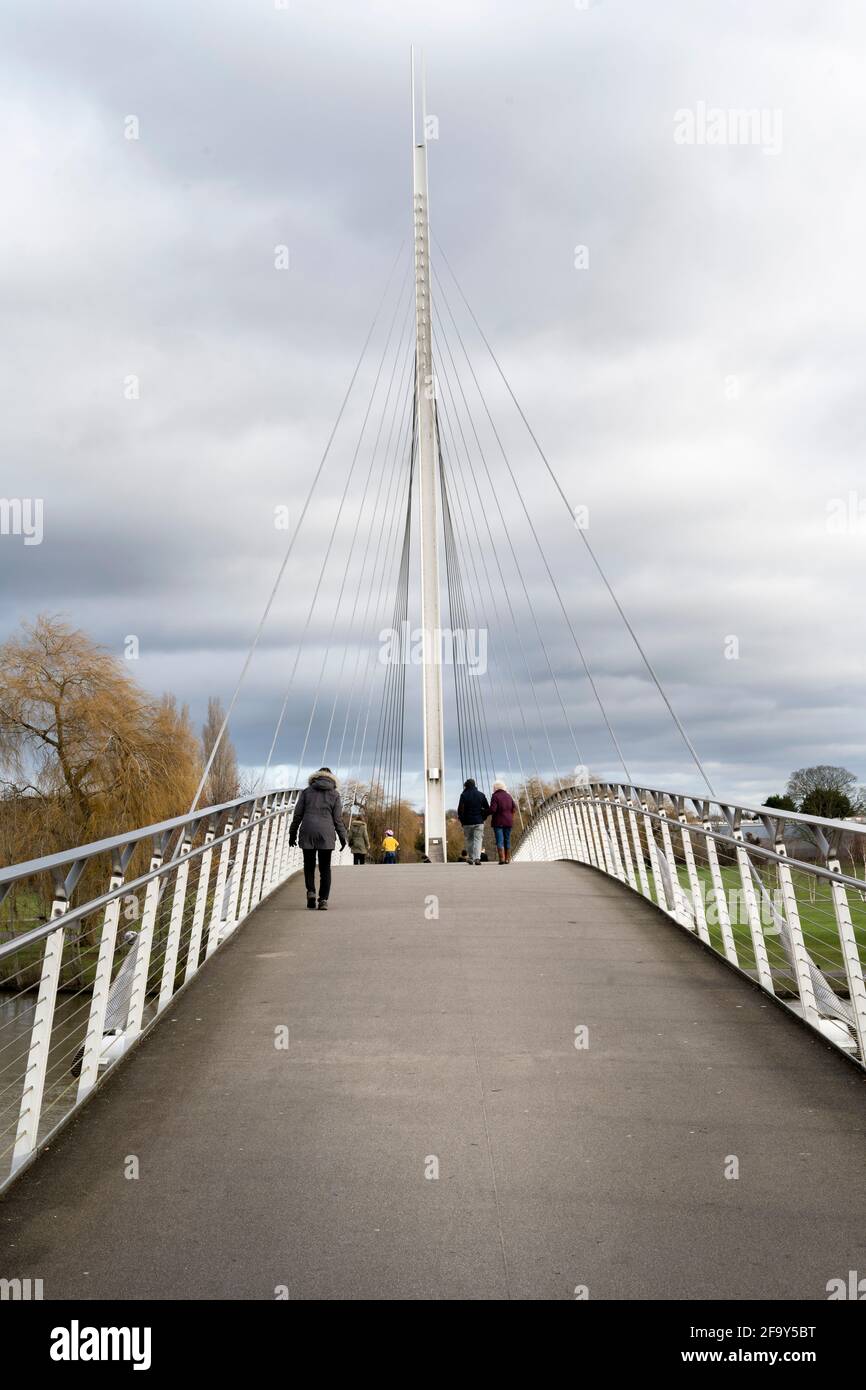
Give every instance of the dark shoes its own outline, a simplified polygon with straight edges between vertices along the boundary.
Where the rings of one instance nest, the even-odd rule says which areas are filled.
[[[317,902],[315,893],[307,892],[307,910],[316,910]]]
[[[327,899],[320,899],[318,903],[318,911],[327,910],[328,906],[328,902]]]

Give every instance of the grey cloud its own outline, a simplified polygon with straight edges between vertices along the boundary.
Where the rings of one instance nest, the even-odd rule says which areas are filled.
[[[64,611],[114,649],[128,631],[142,637],[141,678],[154,689],[174,688],[200,718],[209,692],[229,695],[285,543],[272,524],[275,504],[299,509],[399,242],[409,234],[408,43],[424,44],[440,140],[430,148],[433,225],[572,500],[590,505],[592,540],[718,784],[758,799],[804,761],[841,761],[863,775],[861,578],[866,534],[828,532],[827,503],[862,488],[863,291],[856,237],[865,198],[858,178],[862,99],[856,62],[866,22],[848,7],[793,12],[782,2],[710,10],[677,0],[642,7],[605,0],[582,13],[569,4],[326,4],[173,6],[14,4],[4,9],[3,174],[9,204],[0,274],[7,326],[3,344],[4,492],[45,497],[46,541],[25,553],[18,538],[0,537],[3,631],[40,610]],[[635,775],[692,787],[697,777],[464,315],[461,323],[538,530]],[[264,640],[233,729],[244,762],[262,762],[360,425],[371,366],[355,394]],[[618,770],[551,590],[469,382],[466,387],[544,638],[586,760],[604,773]],[[783,151],[675,147],[674,111],[698,102],[783,109]],[[281,763],[300,749],[368,457],[363,449],[354,486],[281,742]],[[573,767],[574,752],[486,486],[483,491],[560,769]],[[418,684],[408,680],[407,789],[420,759]],[[512,632],[505,629],[539,759],[546,744]],[[357,636],[351,586],[335,626],[335,645]],[[488,695],[494,756],[502,749],[503,711]],[[327,665],[322,702],[329,711],[340,658]],[[122,139],[126,114],[141,117],[141,140]],[[273,247],[290,246],[291,270],[273,270]],[[123,400],[122,381],[140,375],[141,400]],[[575,244],[589,245],[590,269],[574,269]],[[740,660],[723,659],[726,635],[740,637]],[[483,585],[478,617],[494,623]]]

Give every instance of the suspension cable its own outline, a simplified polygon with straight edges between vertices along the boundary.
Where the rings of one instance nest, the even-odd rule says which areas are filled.
[[[226,713],[205,765],[196,791],[189,809],[189,814],[195,810],[228,725],[253,657],[312,499],[315,493],[328,455],[367,349],[376,327],[389,292],[393,276],[406,245],[405,240],[400,246],[388,275],[384,291],[354,369],[319,464],[315,472],[300,515],[275,578],[274,582],[249,648]]]
[[[658,675],[623,608],[583,528],[578,528],[578,533],[634,644],[644,664],[711,795],[716,796],[714,787],[692,741],[675,711]],[[437,241],[443,260],[467,310],[515,406],[546,469],[570,516],[573,520],[572,508],[555,472],[541,446],[485,334],[460,285],[444,251]]]
[[[485,397],[443,287],[439,284],[439,291],[444,302],[474,382],[533,537],[580,660],[620,761],[626,774],[627,780],[631,781],[631,776],[621,747],[577,636],[528,509]],[[566,713],[566,719],[578,757],[578,761],[583,765],[583,758],[578,748],[570,722]],[[551,675],[563,710],[564,706],[556,678],[548,659]],[[458,373],[458,384],[465,399]]]
[[[541,726],[547,745],[552,767],[561,785],[561,781],[556,773],[556,761],[553,752],[547,722],[543,714],[535,682],[502,568],[498,550],[493,541],[486,508],[483,501],[476,472],[472,467],[469,448],[459,415],[456,410],[456,400],[450,382],[449,376],[443,362],[441,366],[443,380],[453,406],[467,464],[467,472],[473,483],[478,499],[479,509],[484,519],[499,574],[502,590],[514,627]],[[505,521],[488,469],[486,469],[488,482],[497,504],[498,513],[531,611],[534,615],[518,560],[513,548]],[[486,464],[481,443],[471,413],[469,417],[482,461]],[[542,780],[531,739],[527,731],[527,737],[536,767],[536,773],[540,787]],[[443,398],[440,402],[442,414],[453,438],[448,412]],[[455,448],[453,457],[459,466],[460,456]],[[541,632],[537,629],[540,642],[546,653]]]

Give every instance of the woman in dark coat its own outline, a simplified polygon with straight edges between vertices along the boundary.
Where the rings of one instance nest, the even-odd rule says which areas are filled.
[[[493,783],[494,789],[490,804],[491,814],[491,824],[495,834],[499,864],[511,863],[510,842],[516,804],[501,781]]]
[[[341,801],[335,777],[329,768],[321,768],[310,776],[307,786],[298,797],[289,831],[289,845],[293,846],[299,843],[303,853],[304,871],[308,909],[327,910],[331,883],[331,856],[338,837],[341,849],[345,848],[347,836],[341,813]],[[317,902],[315,875],[317,856],[319,871],[319,889]]]

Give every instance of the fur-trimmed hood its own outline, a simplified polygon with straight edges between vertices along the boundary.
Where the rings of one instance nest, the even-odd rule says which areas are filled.
[[[337,780],[333,773],[324,769],[320,769],[310,774],[308,781],[308,786],[318,785],[324,787],[331,787],[336,788],[337,784]]]

